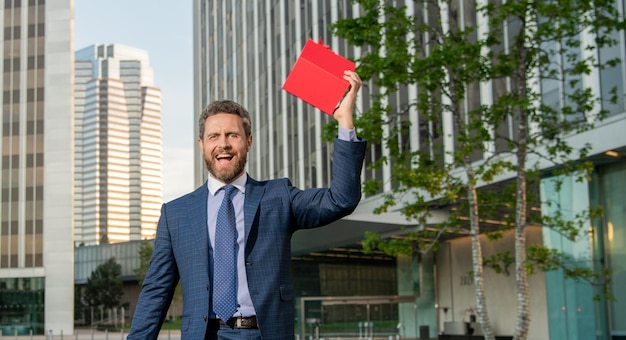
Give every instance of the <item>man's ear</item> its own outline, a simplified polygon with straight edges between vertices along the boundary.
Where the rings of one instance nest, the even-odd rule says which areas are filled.
[[[250,151],[252,144],[252,135],[250,135],[249,137],[248,135],[247,142],[247,151]]]

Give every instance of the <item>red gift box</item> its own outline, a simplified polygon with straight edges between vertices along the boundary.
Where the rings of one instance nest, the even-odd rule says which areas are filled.
[[[350,85],[343,77],[345,70],[355,70],[355,63],[331,51],[327,45],[323,45],[320,40],[318,44],[309,38],[295,63],[282,88],[293,95],[301,99],[331,116]]]

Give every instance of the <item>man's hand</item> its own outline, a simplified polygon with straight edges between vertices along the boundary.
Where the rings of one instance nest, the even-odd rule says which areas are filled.
[[[362,84],[361,80],[357,73],[346,69],[344,72],[344,77],[350,84],[349,90],[340,103],[339,107],[334,111],[333,116],[338,122],[339,126],[346,129],[354,129],[353,118],[353,112],[358,92]]]

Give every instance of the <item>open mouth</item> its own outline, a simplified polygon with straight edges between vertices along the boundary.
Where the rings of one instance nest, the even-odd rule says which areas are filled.
[[[233,158],[233,155],[227,154],[221,154],[216,156],[218,163],[222,164],[226,164],[230,163]]]

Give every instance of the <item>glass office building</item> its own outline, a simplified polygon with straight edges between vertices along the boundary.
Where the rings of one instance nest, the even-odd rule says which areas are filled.
[[[254,143],[249,156],[248,170],[252,177],[262,179],[288,177],[299,187],[324,186],[329,184],[332,147],[321,140],[322,127],[330,118],[282,90],[282,85],[307,39],[321,40],[334,51],[347,57],[360,56],[362,51],[329,34],[329,25],[339,19],[358,15],[361,9],[351,1],[278,0],[264,1],[236,1],[194,0],[194,20],[195,110],[197,114],[212,100],[229,98],[242,103],[252,114]],[[595,176],[587,183],[570,182],[568,190],[557,193],[547,171],[540,185],[541,201],[557,200],[572,213],[600,205],[605,211],[603,219],[589,222],[592,232],[584,239],[572,242],[543,230],[529,230],[529,240],[565,251],[578,261],[596,270],[609,269],[612,273],[611,291],[616,301],[594,301],[595,289],[587,283],[567,279],[558,271],[532,275],[531,325],[529,338],[574,339],[618,339],[626,337],[623,324],[626,302],[620,289],[624,281],[624,257],[626,225],[626,191],[623,186],[626,180],[626,112],[623,100],[626,64],[622,62],[582,77],[580,81],[590,85],[594,92],[608,98],[614,87],[619,95],[617,102],[601,101],[609,116],[589,131],[567,137],[569,142],[577,146],[592,141],[591,160],[595,165]],[[475,303],[469,258],[469,241],[466,236],[446,241],[431,257],[400,258],[387,262],[397,275],[395,294],[412,297],[412,302],[399,302],[396,306],[398,320],[405,331],[402,335],[416,337],[424,332],[433,339],[450,322],[464,322]],[[294,258],[314,253],[338,256],[336,249],[343,249],[344,256],[361,241],[365,230],[376,231],[386,236],[401,233],[402,228],[410,225],[397,210],[377,216],[371,212],[382,201],[380,196],[364,198],[354,214],[328,228],[295,233],[293,242]],[[396,94],[386,97],[387,102],[399,111],[406,109],[412,127],[405,137],[414,150],[430,147],[436,152],[445,153],[455,147],[453,126],[447,116],[440,117],[444,132],[430,141],[417,129],[425,119],[407,105],[417,99],[417,88],[402,85]],[[512,335],[514,330],[515,292],[513,278],[487,274],[487,286],[491,315],[496,335]],[[452,0],[445,12],[433,13],[432,8],[420,2],[399,0],[393,3],[402,6],[422,24],[440,15],[460,23],[486,25],[486,19],[476,16],[476,1]],[[471,94],[464,104],[469,109],[490,103],[507,85],[505,78],[468,89]],[[545,81],[539,85],[546,105],[559,107],[562,93],[568,91],[562,82]],[[378,179],[382,181],[381,195],[392,190],[390,178],[391,164],[375,170],[363,169],[363,180]],[[626,44],[623,31],[615,37],[619,45],[599,50],[600,61],[623,55]],[[370,107],[370,95],[377,91],[372,83],[361,91],[357,111],[364,112]],[[323,296],[320,277],[308,275],[307,290]],[[196,153],[196,184],[200,185],[207,176],[201,156]],[[508,118],[499,128],[501,134],[515,139],[514,121]],[[387,152],[381,145],[371,145],[366,163],[379,158]],[[513,244],[509,234],[498,244],[490,244],[490,251],[510,249]],[[489,146],[496,153],[506,150],[505,143]],[[432,219],[445,219],[446,211],[434,212]],[[624,1],[615,1],[620,11],[624,11]],[[312,273],[294,270],[296,277]],[[353,275],[338,285],[359,279]],[[541,213],[550,214],[550,208],[544,206]],[[581,36],[582,43],[588,43],[589,36]],[[486,156],[476,155],[475,162]],[[541,165],[547,170],[551,164]],[[294,260],[294,268],[301,264]],[[321,268],[320,262],[312,267]]]
[[[545,243],[563,252],[580,265],[600,272],[606,268],[611,275],[607,290],[615,300],[609,301],[601,295],[600,287],[594,287],[587,282],[567,279],[562,271],[547,272],[547,302],[551,338],[586,339],[626,339],[626,327],[622,321],[626,316],[626,294],[622,288],[626,278],[626,251],[626,202],[626,164],[623,160],[597,164],[595,173],[590,183],[580,183],[574,177],[561,178],[563,185],[561,192],[556,192],[554,178],[545,178],[542,183],[542,196],[558,204],[560,209],[572,217],[590,207],[601,207],[604,211],[603,216],[590,222],[590,230],[574,243],[553,231],[544,231]],[[543,207],[549,215],[553,207]]]
[[[0,328],[8,333],[27,334],[31,331],[41,333],[45,330],[56,334],[73,332],[73,270],[71,264],[73,260],[72,223],[73,125],[73,0],[4,0],[0,9],[0,19],[4,32],[0,52],[3,57],[1,90],[2,102],[0,147],[2,151],[0,181],[1,196],[0,203]]]
[[[102,243],[111,243],[154,238],[162,201],[162,156],[161,91],[154,86],[154,76],[147,51],[119,44],[99,44],[85,47],[75,52],[75,172],[74,241],[76,245],[90,245]]]

